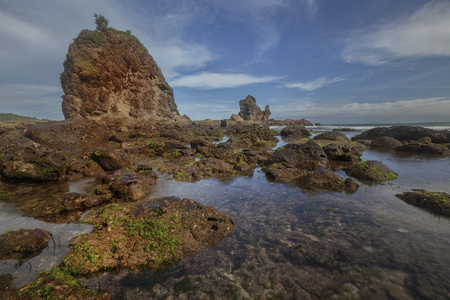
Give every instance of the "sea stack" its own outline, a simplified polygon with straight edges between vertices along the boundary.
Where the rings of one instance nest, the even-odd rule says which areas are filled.
[[[61,83],[64,93],[62,105],[63,113],[66,119],[80,118],[100,121],[119,119],[123,122],[132,122],[171,123],[187,119],[180,116],[175,103],[173,92],[155,61],[138,39],[129,32],[120,31],[112,28],[106,28],[100,31],[83,30],[69,47],[64,66],[64,71],[61,75]]]
[[[260,107],[256,104],[256,100],[253,96],[249,95],[244,99],[241,99],[239,102],[240,107],[240,111],[238,115],[244,120],[249,121],[268,121],[271,113],[268,105],[266,106],[264,111],[262,111]]]

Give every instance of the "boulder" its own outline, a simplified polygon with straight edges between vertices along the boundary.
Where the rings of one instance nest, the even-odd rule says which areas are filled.
[[[332,132],[324,132],[315,136],[313,139],[316,140],[325,140],[338,141],[349,142],[350,140],[345,134],[338,132],[334,131]]]
[[[77,221],[83,212],[94,207],[107,203],[110,200],[105,197],[100,196],[76,193],[75,192],[55,196],[39,203],[37,207],[33,208],[33,217],[47,221],[62,221],[66,223],[73,221]]]
[[[446,193],[440,192],[431,192],[421,189],[413,189],[412,192],[405,192],[401,194],[396,194],[396,197],[410,204],[430,210],[438,214],[443,215],[450,217],[450,195]]]
[[[307,190],[320,191],[340,192],[344,191],[349,192],[355,192],[359,186],[354,180],[350,178],[344,179],[338,175],[330,171],[323,169],[318,169],[300,178],[300,185]]]
[[[396,139],[392,137],[387,136],[383,136],[373,140],[370,145],[370,148],[377,149],[395,149],[395,148],[400,146],[404,144],[403,143]]]
[[[450,143],[450,131],[446,130],[438,131],[418,126],[400,125],[402,126],[380,127],[374,128],[366,131],[352,138],[352,140],[362,140],[366,139],[373,140],[380,137],[387,136],[392,137],[398,140],[402,141],[413,140],[417,140],[424,137],[429,137],[433,143]]]
[[[338,161],[347,161],[345,162],[353,161],[357,161],[362,155],[362,147],[358,147],[347,144],[342,145],[334,144],[329,144],[325,146],[324,145],[323,149],[327,156],[329,160]]]
[[[67,270],[74,275],[83,275],[112,270],[121,270],[142,268],[157,269],[184,258],[220,242],[234,230],[234,223],[232,218],[227,215],[218,212],[212,207],[202,205],[192,199],[181,199],[177,197],[164,197],[137,204],[124,204],[107,206],[88,215],[84,221],[94,225],[95,229],[92,233],[76,237],[71,243],[71,250],[61,264]],[[94,254],[96,259],[92,259],[86,253]]]
[[[285,127],[281,130],[280,135],[284,137],[289,137],[302,138],[311,136],[311,133],[302,125],[290,125]]]
[[[52,236],[48,231],[38,228],[32,230],[30,229],[22,229],[15,231],[10,231],[0,235],[0,260],[11,259],[11,258],[23,260],[24,259],[28,259],[35,256],[48,246],[48,243]]]
[[[58,121],[42,123],[31,126],[26,130],[24,135],[36,142],[57,150],[65,150],[66,152],[75,151],[83,151],[97,145],[101,145],[107,142],[114,133],[107,126],[88,120],[66,120],[64,121]]]
[[[355,165],[348,170],[346,172],[348,176],[351,176],[361,181],[371,183],[379,183],[385,181],[393,180],[397,179],[398,175],[393,171],[381,162],[379,161],[371,160],[369,161],[364,161]]]
[[[161,71],[152,57],[136,37],[128,32],[119,31],[109,27],[103,31],[82,30],[69,47],[64,66],[64,71],[61,75],[61,83],[64,93],[62,107],[65,119],[80,118],[105,121],[109,122],[116,119],[141,122],[146,121],[154,123],[172,123],[178,120],[189,120],[180,116],[175,103],[172,89],[166,81]]]
[[[123,149],[116,149],[112,147],[103,147],[91,152],[90,156],[92,160],[99,164],[102,169],[106,171],[114,171],[123,168],[129,167],[131,164],[129,154],[125,153]]]
[[[123,201],[135,201],[142,198],[148,194],[156,185],[157,174],[153,171],[142,171],[138,173],[124,169],[113,172],[114,173],[103,174],[96,178],[96,187],[95,194]]]
[[[313,123],[305,119],[298,119],[300,120],[292,119],[286,119],[282,121],[280,125],[287,125],[285,126],[292,125],[298,125],[309,126],[313,126]]]
[[[426,143],[413,142],[407,144],[396,147],[395,150],[399,152],[430,155],[450,155],[450,149],[443,145],[426,142]]]

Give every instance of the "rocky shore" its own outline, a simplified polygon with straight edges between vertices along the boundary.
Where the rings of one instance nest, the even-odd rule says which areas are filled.
[[[164,267],[222,241],[234,230],[234,222],[231,217],[192,199],[183,199],[171,196],[155,199],[147,199],[158,182],[158,173],[170,174],[174,181],[196,181],[212,177],[252,176],[256,168],[261,168],[268,180],[300,186],[306,190],[354,193],[361,184],[375,184],[396,179],[398,175],[380,161],[360,161],[365,149],[391,150],[408,155],[450,155],[450,132],[436,132],[419,127],[401,126],[368,130],[350,140],[339,131],[320,133],[313,138],[305,125],[313,125],[305,119],[280,121],[269,119],[271,108],[260,109],[251,95],[239,101],[240,112],[225,120],[192,121],[178,113],[171,89],[151,56],[138,40],[131,34],[111,29],[102,32],[83,30],[69,48],[61,79],[65,95],[62,103],[65,121],[0,123],[0,200],[8,201],[21,196],[21,186],[30,183],[55,183],[95,177],[95,188],[93,194],[61,193],[24,206],[22,212],[37,219],[54,222],[76,222],[86,212],[90,212],[81,222],[93,225],[94,229],[90,234],[79,236],[72,240],[69,253],[59,266],[17,291],[11,284],[13,279],[3,274],[0,279],[1,295],[8,298],[61,297],[70,294],[82,294],[91,299],[109,299],[109,294],[95,294],[79,282],[78,278],[103,271],[128,270],[139,268],[155,269]],[[32,230],[24,229],[0,235],[0,259],[12,258],[23,259],[38,254],[51,238],[51,233],[38,229]],[[448,216],[448,195],[425,194],[419,191],[420,195],[397,196],[408,203],[422,203],[427,209],[440,210]],[[440,205],[424,204],[430,195],[442,198]],[[271,125],[286,126],[280,133],[271,129]],[[279,136],[289,142],[278,149]]]

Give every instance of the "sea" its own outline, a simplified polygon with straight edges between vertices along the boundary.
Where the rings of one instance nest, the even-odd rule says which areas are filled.
[[[381,161],[399,175],[396,180],[376,185],[360,184],[359,190],[352,194],[333,192],[311,192],[294,185],[273,182],[267,179],[260,168],[256,168],[252,176],[221,179],[211,178],[192,183],[171,180],[169,175],[159,174],[158,183],[148,196],[149,199],[170,195],[193,199],[229,215],[234,219],[235,229],[231,235],[215,246],[211,247],[162,270],[123,271],[101,274],[82,280],[95,290],[111,292],[115,299],[450,299],[450,219],[408,204],[397,198],[396,194],[417,189],[450,193],[450,158],[440,156],[428,157],[399,155],[394,152],[380,152],[366,149],[361,159]],[[21,209],[32,197],[43,197],[52,190],[61,191],[93,192],[93,179],[87,178],[77,182],[34,186],[30,195],[13,203],[0,202],[0,233],[15,229],[40,227],[52,232],[54,239],[40,255],[20,265],[14,260],[0,262],[0,273],[14,274],[16,287],[22,286],[34,278],[37,272],[50,269],[58,264],[68,251],[68,241],[76,235],[89,232],[92,227],[75,223],[65,224],[47,223],[23,216]],[[381,126],[402,125],[420,126],[438,130],[450,130],[450,122],[443,123],[409,124],[353,124],[323,125],[307,127],[314,133],[341,128],[350,128],[358,131],[344,132],[350,137],[368,129]],[[279,147],[289,142],[280,136]],[[344,171],[335,171],[341,176],[346,177]]]

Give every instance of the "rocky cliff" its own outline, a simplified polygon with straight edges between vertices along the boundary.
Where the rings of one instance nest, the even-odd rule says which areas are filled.
[[[246,98],[239,101],[240,109],[240,111],[238,115],[244,120],[251,121],[268,121],[271,113],[268,105],[266,106],[264,111],[262,111],[260,107],[256,104],[256,100],[253,96],[249,95]]]
[[[64,71],[61,75],[61,83],[64,93],[62,107],[65,118],[84,118],[96,120],[103,120],[113,118],[132,121],[164,122],[185,119],[179,115],[175,102],[172,89],[165,80],[164,76],[152,57],[138,39],[130,33],[109,28],[103,31],[83,30],[69,47],[64,66]]]

